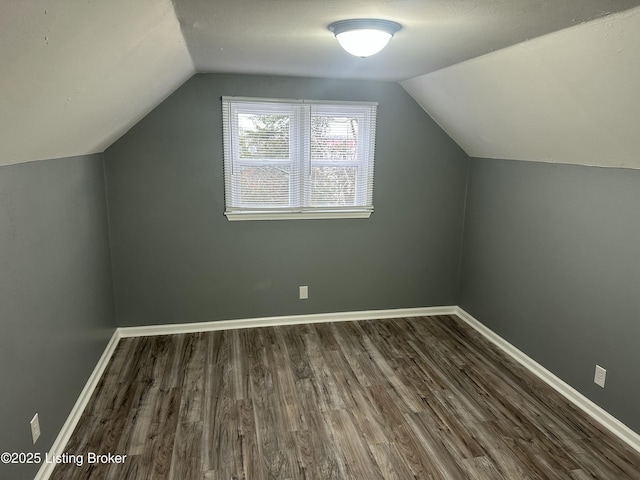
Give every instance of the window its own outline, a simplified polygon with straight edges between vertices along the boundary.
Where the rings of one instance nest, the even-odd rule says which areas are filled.
[[[330,102],[222,97],[223,121],[225,188],[225,214],[229,220],[252,220],[259,219],[369,217],[373,210],[372,198],[376,111],[376,103],[344,102]]]

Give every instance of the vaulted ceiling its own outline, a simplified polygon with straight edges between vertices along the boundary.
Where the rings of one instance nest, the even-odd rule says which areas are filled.
[[[640,168],[640,138],[634,125],[640,99],[635,87],[640,81],[638,55],[640,20],[639,0],[398,0],[111,0],[1,0],[0,11],[0,165],[101,152],[196,72],[267,74],[398,81],[470,155],[540,161],[551,161]],[[326,26],[336,20],[359,17],[385,18],[401,23],[403,28],[381,54],[365,59],[351,57],[340,49]]]

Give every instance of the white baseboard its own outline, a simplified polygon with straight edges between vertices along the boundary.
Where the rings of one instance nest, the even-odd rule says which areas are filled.
[[[605,427],[635,450],[640,452],[640,435],[631,429],[548,370],[514,346],[498,335],[461,308],[456,307],[456,315],[494,344],[515,360],[550,386],[579,408]]]
[[[181,324],[157,325],[134,327],[120,327],[119,332],[121,337],[151,336],[158,335],[176,334],[246,328],[287,325],[330,322],[352,321],[408,317],[444,315],[451,315],[456,313],[458,307],[452,306],[443,306],[439,307],[427,307],[347,312],[283,316],[205,322]]]
[[[109,362],[109,361],[121,337],[117,329],[112,336],[103,353],[78,398],[67,419],[63,425],[48,454],[50,458],[55,455],[59,455],[63,454],[67,444],[84,410]],[[52,473],[55,467],[55,463],[47,463],[43,461],[39,470],[33,480],[47,480]]]

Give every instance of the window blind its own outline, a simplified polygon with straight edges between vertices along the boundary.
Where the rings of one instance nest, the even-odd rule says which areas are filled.
[[[351,213],[357,216],[369,216],[373,210],[373,166],[375,149],[376,103],[334,102],[321,102],[298,100],[283,100],[222,97],[225,187],[225,214],[229,219],[278,218],[278,214],[288,214],[286,218],[301,216],[312,218],[317,215],[323,218]]]

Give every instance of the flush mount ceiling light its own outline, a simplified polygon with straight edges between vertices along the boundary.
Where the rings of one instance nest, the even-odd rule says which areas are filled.
[[[334,33],[341,46],[349,53],[355,56],[362,57],[367,57],[375,54],[381,51],[387,44],[393,35],[401,29],[401,25],[393,21],[374,19],[352,19],[334,22],[328,26],[329,30]]]

